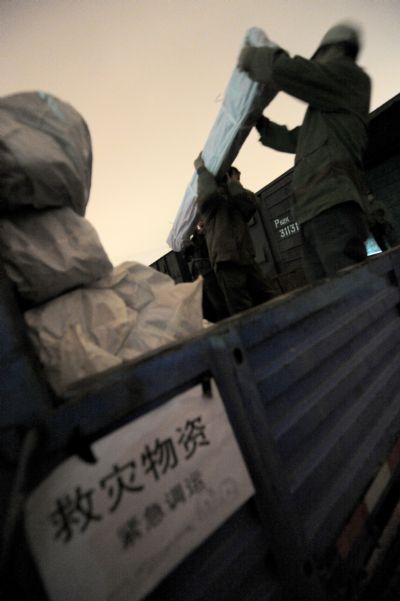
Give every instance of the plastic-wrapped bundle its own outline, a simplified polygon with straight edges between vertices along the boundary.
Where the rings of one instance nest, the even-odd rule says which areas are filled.
[[[277,92],[276,88],[271,84],[260,84],[253,81],[244,73],[235,68],[233,72],[225,92],[223,103],[203,149],[202,154],[207,169],[215,175],[223,174],[234,160],[258,117],[262,114],[263,110],[275,96]],[[189,233],[196,218],[197,175],[195,172],[186,190],[167,241],[170,247],[175,251],[181,251],[183,241]],[[253,27],[247,31],[244,44],[255,46],[268,46],[273,45],[261,29]]]
[[[89,283],[104,276],[113,269],[96,231],[87,219],[78,215],[68,208],[42,210],[40,211],[29,209],[8,215],[0,220],[0,252],[7,274],[14,283],[21,298],[25,301],[35,304],[46,301],[76,287]]]
[[[81,379],[108,369],[135,358],[146,352],[194,333],[202,329],[203,325],[201,305],[202,299],[202,278],[190,283],[177,284],[168,276],[138,263],[128,262],[119,266],[107,276],[89,285],[65,294],[24,314],[32,342],[43,365],[47,379],[57,394],[62,395],[68,388]]]
[[[44,92],[26,92],[0,98],[0,213],[4,213],[25,207],[39,209],[68,206],[83,217],[89,197],[91,181],[92,153],[90,134],[86,123],[80,114],[70,105]]]

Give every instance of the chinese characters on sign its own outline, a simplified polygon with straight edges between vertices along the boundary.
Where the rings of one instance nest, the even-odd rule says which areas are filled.
[[[94,443],[92,448],[97,463],[86,463],[77,457],[71,457],[53,471],[30,496],[25,506],[25,523],[28,540],[51,601],[141,601],[164,577],[209,536],[253,494],[253,487],[216,386],[212,382],[211,395],[204,395],[201,386],[197,386],[173,398],[161,406]]]
[[[176,469],[180,461],[188,461],[194,456],[198,448],[210,444],[205,432],[206,427],[202,422],[202,416],[187,420],[183,427],[176,428],[177,435],[176,439],[169,437],[162,440],[158,438],[151,444],[146,444],[140,455],[140,464],[134,459],[123,465],[113,465],[110,472],[101,477],[96,488],[85,489],[82,484],[75,487],[74,491],[56,499],[49,518],[54,528],[54,538],[60,540],[64,543],[68,543],[74,535],[84,533],[92,522],[98,522],[106,517],[95,509],[95,502],[99,495],[103,493],[107,496],[110,502],[106,512],[111,513],[116,511],[124,495],[144,492],[146,478],[151,477],[158,482],[168,471]],[[172,494],[177,495],[174,487],[169,493],[172,504],[173,502]],[[139,472],[141,478],[136,478]]]
[[[123,550],[134,545],[137,538],[142,537],[145,532],[158,526],[167,515],[169,511],[175,511],[179,503],[184,504],[194,495],[207,489],[200,473],[197,469],[185,479],[183,483],[176,484],[169,490],[165,494],[163,499],[159,502],[155,502],[145,507],[141,516],[133,516],[126,521],[118,530],[118,535],[121,541]]]

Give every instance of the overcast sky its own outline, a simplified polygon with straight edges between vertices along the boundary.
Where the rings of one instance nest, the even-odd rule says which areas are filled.
[[[0,59],[1,91],[2,95],[29,90],[44,90],[72,104],[85,118],[91,131],[94,157],[92,189],[86,216],[96,228],[113,263],[135,260],[148,264],[169,251],[166,240],[187,185],[193,174],[193,160],[202,148],[216,117],[246,31],[251,26],[261,27],[272,40],[293,54],[311,56],[325,31],[340,19],[354,19],[364,30],[364,47],[359,61],[373,80],[372,110],[400,92],[400,0],[0,0]],[[292,166],[294,158],[262,147],[254,130],[246,141],[235,163],[241,169],[243,185],[257,191]],[[275,120],[293,127],[301,122],[306,105],[280,93],[264,112]]]

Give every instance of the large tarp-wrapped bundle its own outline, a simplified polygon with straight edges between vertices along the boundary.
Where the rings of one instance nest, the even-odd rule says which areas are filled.
[[[0,99],[0,254],[7,272],[27,310],[24,314],[30,336],[52,388],[60,395],[71,385],[83,378],[102,371],[164,344],[193,333],[202,327],[201,297],[202,280],[189,284],[176,285],[171,278],[143,265],[132,263],[113,268],[94,228],[83,216],[89,196],[92,158],[90,136],[85,121],[71,106],[47,94],[25,93]]]
[[[194,333],[202,328],[202,282],[201,278],[192,283],[176,284],[170,277],[151,268],[134,262],[128,262],[119,266],[107,277],[25,312],[25,320],[29,327],[29,334],[44,366],[48,381],[59,395],[63,395],[69,387],[82,378],[98,373],[132,359],[146,352]]]
[[[0,98],[0,212],[2,213],[28,206],[38,209],[69,206],[79,215],[84,215],[90,192],[92,163],[92,154],[90,134],[85,120],[71,105],[43,92],[24,92]]]
[[[87,219],[76,214],[68,207],[56,209],[50,209],[39,211],[29,209],[10,214],[4,218],[0,218],[0,251],[7,274],[14,283],[22,300],[32,304],[44,302],[69,290],[89,283],[104,276],[111,271],[113,267],[103,247],[96,231]]]
[[[276,95],[277,91],[273,84],[260,84],[253,81],[244,73],[235,68],[226,89],[222,105],[202,151],[203,159],[208,170],[215,175],[223,174],[233,162],[258,117],[262,114],[263,110]],[[184,240],[189,234],[194,224],[196,217],[197,175],[195,172],[186,190],[171,230],[168,237],[167,242],[174,251],[180,251]],[[261,29],[253,27],[247,31],[244,44],[255,46],[267,46],[272,44]]]
[[[42,92],[23,92],[0,98],[0,252],[8,275],[15,285],[24,303],[35,304],[46,301],[68,290],[102,277],[112,270],[112,266],[93,227],[83,216],[90,194],[92,162],[91,138],[87,124],[79,112],[69,104],[49,94]]]

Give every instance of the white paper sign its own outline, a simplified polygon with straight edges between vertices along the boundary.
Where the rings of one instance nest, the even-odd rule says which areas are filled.
[[[92,447],[97,460],[96,464],[88,464],[76,457],[66,460],[29,496],[25,509],[25,522],[28,539],[51,601],[134,601],[142,599],[186,556],[208,537],[255,492],[217,389],[213,383],[212,398],[204,396],[200,385],[170,400],[162,406],[96,442]]]

